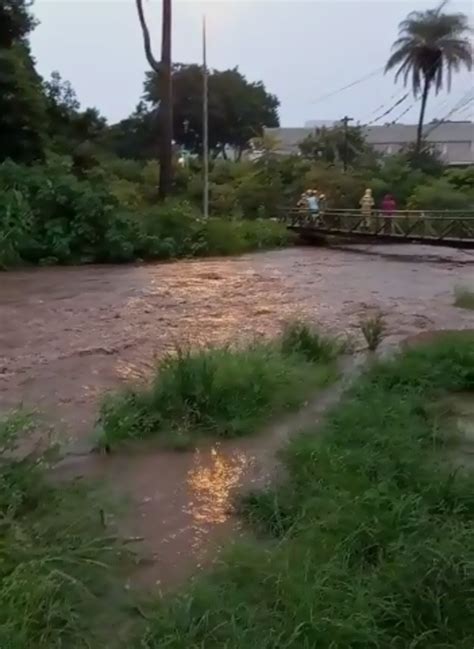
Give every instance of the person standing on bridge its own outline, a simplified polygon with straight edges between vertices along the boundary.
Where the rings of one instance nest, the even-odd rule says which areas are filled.
[[[319,199],[316,190],[309,190],[307,193],[307,204],[310,217],[312,222],[316,222],[319,214]]]
[[[374,200],[372,194],[372,190],[369,188],[367,188],[364,193],[360,201],[362,219],[362,223],[363,227],[369,229],[371,225],[371,221],[372,211],[374,204]]]
[[[394,215],[397,208],[396,202],[392,194],[386,194],[383,199],[381,206],[381,212],[384,219],[384,233],[388,234],[392,234],[392,223],[391,219]]]

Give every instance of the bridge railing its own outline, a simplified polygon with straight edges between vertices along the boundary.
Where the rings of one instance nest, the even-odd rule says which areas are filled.
[[[309,228],[323,233],[346,234],[362,234],[376,236],[389,236],[393,238],[421,238],[441,240],[445,238],[466,239],[474,240],[474,210],[398,210],[388,215],[378,210],[372,210],[370,214],[354,209],[326,209],[317,214],[312,214],[307,209],[291,208],[285,211],[284,221],[291,227],[302,228]]]

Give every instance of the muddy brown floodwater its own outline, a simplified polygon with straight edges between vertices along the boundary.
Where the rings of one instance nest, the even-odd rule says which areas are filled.
[[[178,344],[219,343],[276,334],[287,319],[303,316],[331,332],[358,334],[358,321],[374,307],[383,310],[388,328],[386,345],[431,329],[474,329],[474,312],[453,306],[454,288],[458,285],[474,288],[474,252],[414,246],[354,246],[349,249],[297,248],[226,259],[215,259],[137,266],[100,266],[25,270],[0,274],[0,408],[5,410],[21,403],[38,408],[54,426],[56,436],[87,449],[97,412],[98,396],[128,380],[147,377],[158,358]],[[157,561],[145,569],[148,581],[170,584],[188,574],[191,568],[203,562],[208,548],[218,545],[235,526],[230,513],[233,494],[244,485],[257,483],[268,470],[268,450],[281,435],[276,425],[274,435],[267,432],[260,440],[212,446],[193,453],[171,454],[149,448],[138,453],[108,457],[72,458],[64,467],[73,474],[103,476],[132,500],[134,514],[127,523],[127,530],[145,537],[146,554]],[[297,419],[277,424],[286,431],[302,422]],[[311,419],[320,406],[310,406],[308,412]]]

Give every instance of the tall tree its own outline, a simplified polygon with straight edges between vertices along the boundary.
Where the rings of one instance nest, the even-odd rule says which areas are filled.
[[[160,63],[154,57],[151,46],[151,40],[143,9],[143,0],[135,0],[143,36],[145,53],[148,62],[154,73],[158,75],[160,88],[160,102],[158,106],[159,116],[159,134],[160,138],[159,155],[160,168],[159,191],[159,198],[163,199],[171,192],[172,178],[172,151],[173,129],[172,94],[171,55],[171,41],[172,9],[171,0],[162,0],[162,36],[161,59]]]
[[[470,71],[473,63],[472,49],[468,36],[470,30],[467,16],[462,13],[443,13],[446,2],[442,2],[437,8],[423,11],[413,11],[399,24],[399,36],[392,46],[392,53],[386,65],[385,72],[397,68],[395,80],[403,75],[405,86],[411,80],[415,97],[421,96],[421,105],[417,132],[416,151],[420,152],[423,135],[423,126],[427,102],[430,89],[434,87],[436,94],[440,91],[446,78],[448,91],[450,90],[453,71],[457,72],[463,65]]]
[[[8,157],[19,161],[30,162],[43,156],[47,126],[45,101],[40,77],[35,70],[27,38],[36,23],[29,9],[31,4],[30,0],[0,0],[0,161]]]
[[[10,48],[16,43],[24,39],[34,27],[36,23],[30,11],[33,0],[2,0],[0,3],[0,48]]]
[[[279,126],[278,110],[279,100],[268,92],[262,82],[249,82],[236,68],[222,71],[213,70],[209,72],[208,86],[209,98],[209,145],[214,154],[222,153],[225,157],[226,147],[230,147],[239,154],[248,147],[250,139],[263,136],[264,127]],[[186,65],[173,65],[173,100],[174,132],[176,141],[190,151],[199,153],[202,149],[202,67],[196,64]],[[161,97],[160,82],[155,73],[148,73],[145,83],[145,98],[154,105],[159,104]]]

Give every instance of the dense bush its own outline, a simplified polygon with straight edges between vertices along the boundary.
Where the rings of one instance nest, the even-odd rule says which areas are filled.
[[[284,226],[270,221],[250,223],[246,221],[214,218],[206,222],[201,219],[197,210],[189,202],[173,201],[151,207],[139,184],[116,176],[108,176],[103,168],[95,167],[78,178],[72,172],[72,161],[66,158],[54,158],[46,165],[27,167],[8,162],[0,166],[0,264],[5,267],[21,263],[52,263],[121,262],[136,259],[166,259],[198,255],[237,254],[250,250],[284,245],[289,240]],[[150,173],[151,167],[143,167],[141,174]]]
[[[431,209],[435,210],[452,209],[462,210],[465,209],[474,209],[474,190],[462,191],[450,182],[448,178],[430,179],[424,184],[417,186],[408,199],[408,207],[414,209]]]

